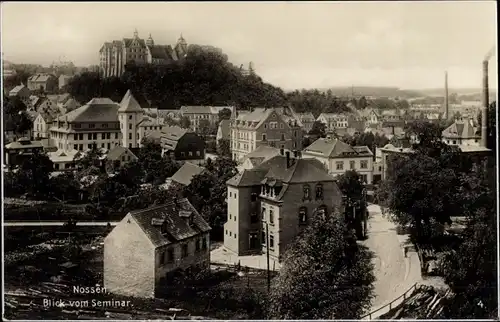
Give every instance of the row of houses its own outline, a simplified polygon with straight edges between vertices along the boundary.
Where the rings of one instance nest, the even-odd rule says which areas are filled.
[[[61,75],[58,77],[52,74],[42,73],[32,75],[27,79],[27,83],[18,85],[9,91],[9,96],[13,97],[16,96],[23,99],[29,97],[32,93],[41,91],[49,94],[54,93],[62,89],[67,86],[72,77],[68,75]]]

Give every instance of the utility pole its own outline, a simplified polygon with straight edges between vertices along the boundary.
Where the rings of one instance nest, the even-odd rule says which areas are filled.
[[[269,244],[269,239],[268,224],[269,223],[265,222],[266,228],[266,237],[267,261],[267,288],[269,293],[270,291],[270,279],[271,281],[270,272],[270,263]]]

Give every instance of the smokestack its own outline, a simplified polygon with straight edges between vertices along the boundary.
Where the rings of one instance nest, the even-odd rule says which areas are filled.
[[[488,61],[489,57],[485,57],[487,58],[483,61],[483,102],[482,106],[481,129],[481,147],[487,147],[487,112],[489,104],[489,94],[488,71]]]
[[[445,108],[445,119],[447,120],[449,117],[449,101],[448,84],[448,75],[446,70],[445,75],[445,98],[444,102]]]

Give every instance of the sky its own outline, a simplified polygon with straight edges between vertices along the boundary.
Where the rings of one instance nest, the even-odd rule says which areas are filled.
[[[60,59],[72,61],[78,66],[98,64],[99,50],[104,42],[132,36],[136,28],[141,38],[146,38],[151,34],[157,44],[175,44],[181,33],[188,43],[220,47],[228,56],[231,62],[237,65],[253,62],[256,71],[265,81],[289,90],[299,88],[324,88],[338,86],[391,86],[406,89],[442,88],[444,81],[444,72],[448,71],[450,88],[479,88],[481,84],[481,63],[486,54],[496,43],[496,1],[410,2],[224,2],[96,2],[92,3],[78,2],[6,2],[1,3],[2,51],[4,59],[17,63],[33,63],[47,65]],[[490,62],[490,71],[497,71],[497,49]],[[490,87],[497,88],[497,73],[490,73]]]

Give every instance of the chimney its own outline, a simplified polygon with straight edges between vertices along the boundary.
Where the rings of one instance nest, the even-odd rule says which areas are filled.
[[[280,155],[284,156],[285,154],[284,149],[282,148],[280,148]]]
[[[488,56],[483,62],[483,102],[482,106],[481,129],[481,147],[487,147],[487,112],[489,105],[489,95],[488,72]]]
[[[445,110],[445,119],[447,120],[449,117],[449,101],[448,84],[448,75],[446,70],[445,75],[445,96],[444,100]]]
[[[291,167],[291,165],[290,152],[288,151],[285,152],[286,156],[286,164],[287,168]]]

